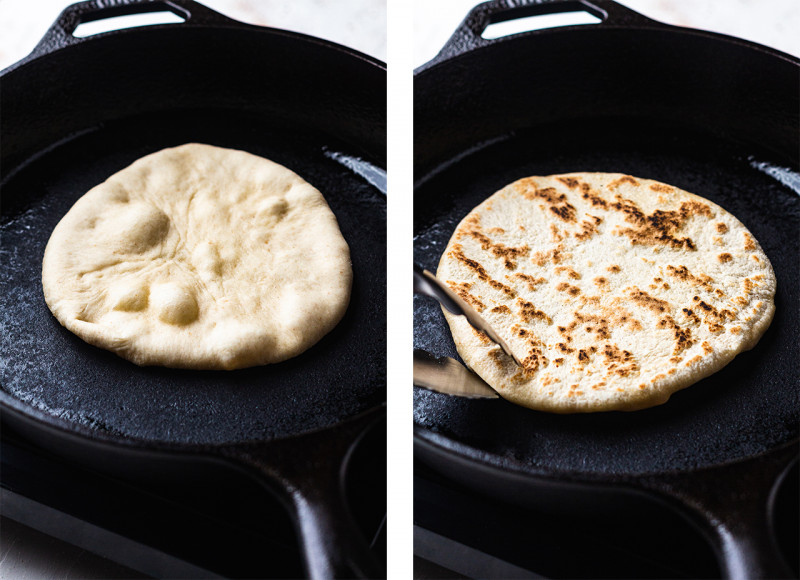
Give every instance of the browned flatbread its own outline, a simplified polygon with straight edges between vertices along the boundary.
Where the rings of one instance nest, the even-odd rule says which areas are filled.
[[[775,276],[767,256],[745,226],[723,208],[703,198],[659,182],[619,174],[577,173],[522,179],[502,189],[473,210],[457,227],[440,261],[437,275],[485,317],[523,361],[523,369],[462,318],[445,312],[459,352],[464,361],[507,400],[535,409],[560,413],[640,409],[664,403],[674,393],[721,369],[740,352],[752,348],[770,324],[774,311]]]

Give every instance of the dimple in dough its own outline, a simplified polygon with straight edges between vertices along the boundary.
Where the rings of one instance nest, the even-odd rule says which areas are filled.
[[[278,362],[296,356],[313,345],[340,321],[349,303],[352,275],[349,250],[334,215],[320,192],[288,168],[245,152],[199,144],[187,144],[145,156],[83,195],[56,226],[45,250],[42,279],[46,303],[61,324],[91,344],[112,351],[136,364],[198,369],[235,369]]]

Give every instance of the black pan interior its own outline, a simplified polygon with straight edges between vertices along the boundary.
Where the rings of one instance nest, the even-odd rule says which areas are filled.
[[[665,405],[632,413],[617,412],[585,415],[555,415],[529,410],[501,400],[493,401],[460,399],[414,388],[414,423],[471,456],[499,465],[546,473],[625,474],[691,469],[756,454],[797,437],[800,400],[796,359],[799,291],[800,174],[769,151],[718,134],[654,118],[644,119],[588,117],[509,133],[454,161],[441,164],[433,176],[423,176],[415,193],[414,261],[433,271],[454,228],[469,210],[503,186],[525,176],[577,171],[620,172],[665,182],[710,199],[736,215],[760,241],[777,274],[776,314],[772,325],[753,351],[741,354],[720,372],[673,396]],[[441,356],[457,356],[450,333],[439,307],[427,299],[416,296],[414,304],[414,346]]]
[[[0,279],[0,337],[2,389],[21,403],[76,424],[113,434],[167,442],[211,443],[276,438],[333,424],[385,400],[385,194],[342,163],[342,155],[353,160],[363,153],[329,135],[296,128],[289,119],[284,123],[240,111],[199,109],[153,114],[105,124],[42,153],[4,184],[2,229],[3,267]],[[347,313],[336,328],[311,349],[285,363],[230,372],[198,372],[138,366],[87,344],[63,328],[49,312],[41,291],[41,258],[51,231],[75,200],[92,187],[143,155],[171,146],[194,141],[249,151],[288,166],[322,191],[333,210],[351,250],[354,273],[353,293]]]

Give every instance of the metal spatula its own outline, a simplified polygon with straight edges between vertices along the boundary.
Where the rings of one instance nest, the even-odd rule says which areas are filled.
[[[413,379],[415,385],[441,393],[460,397],[494,399],[499,398],[498,394],[476,374],[454,359],[449,357],[438,358],[423,350],[415,349],[413,363]]]
[[[436,299],[442,306],[455,315],[463,315],[472,326],[487,335],[490,339],[501,347],[504,352],[514,360],[517,365],[522,366],[520,361],[503,340],[481,316],[474,309],[431,273],[414,264],[414,292],[422,294]]]

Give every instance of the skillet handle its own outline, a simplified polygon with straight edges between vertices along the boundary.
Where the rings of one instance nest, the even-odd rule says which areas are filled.
[[[471,10],[438,54],[424,68],[467,52],[502,41],[502,39],[486,39],[482,37],[483,32],[490,24],[534,16],[570,12],[586,12],[600,19],[600,23],[580,26],[595,27],[634,26],[663,28],[669,26],[648,18],[612,0],[492,0],[477,6]],[[539,31],[531,31],[514,36],[534,35]]]
[[[75,37],[73,33],[79,24],[122,16],[158,12],[170,12],[184,19],[182,23],[170,26],[217,25],[229,25],[248,26],[212,10],[192,0],[91,0],[70,5],[62,11],[27,58],[39,57],[60,49],[86,41],[91,37],[83,38]]]
[[[291,512],[301,541],[307,576],[313,580],[336,578],[378,578],[387,576],[370,552],[368,543],[357,526],[345,502],[344,487],[344,475],[351,452],[360,438],[386,414],[384,404],[334,427],[276,441],[238,444],[217,448],[215,454],[221,456],[249,472],[283,500]]]
[[[687,517],[709,537],[717,553],[724,578],[743,580],[794,578],[777,545],[771,519],[776,490],[783,478],[798,457],[797,443],[782,447],[758,457],[690,473],[660,474],[651,478],[645,477],[637,481],[637,486],[646,488]]]

